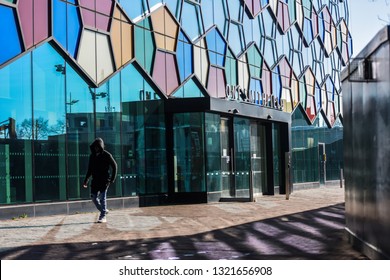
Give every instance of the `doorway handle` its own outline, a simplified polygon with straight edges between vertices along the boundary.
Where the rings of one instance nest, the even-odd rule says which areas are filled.
[[[231,148],[230,151],[231,167],[232,169],[232,175],[235,175],[234,162],[233,152],[233,148]]]

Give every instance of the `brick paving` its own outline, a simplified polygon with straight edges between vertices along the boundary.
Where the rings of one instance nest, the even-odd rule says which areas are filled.
[[[259,197],[256,202],[248,203],[235,202],[132,208],[121,210],[111,210],[107,217],[107,224],[97,224],[98,212],[69,215],[61,215],[0,221],[0,259],[70,259],[139,259],[143,260],[158,259],[197,259],[201,260],[236,259],[266,259],[271,260],[306,259],[344,259],[348,260],[367,259],[364,255],[356,251],[348,244],[344,230],[345,223],[344,190],[337,185],[329,185],[314,189],[298,190],[291,194],[289,201],[282,195]]]

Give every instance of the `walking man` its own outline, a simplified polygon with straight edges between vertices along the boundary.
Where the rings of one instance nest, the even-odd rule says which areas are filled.
[[[109,185],[115,181],[117,172],[117,165],[113,157],[109,152],[104,149],[104,141],[100,138],[96,138],[90,146],[91,154],[89,160],[88,170],[83,183],[83,187],[87,188],[89,179],[92,175],[91,190],[91,198],[96,207],[100,212],[98,223],[106,223],[106,214],[108,213],[106,200],[107,192]],[[111,174],[110,171],[110,166],[111,168]]]

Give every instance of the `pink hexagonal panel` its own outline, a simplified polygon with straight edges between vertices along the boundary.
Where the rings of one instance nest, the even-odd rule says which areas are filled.
[[[168,95],[172,94],[173,91],[179,86],[179,82],[178,73],[175,61],[175,55],[161,51],[157,51],[156,53],[153,71],[153,78],[156,82],[159,87]]]
[[[255,17],[261,10],[260,1],[258,0],[245,0],[245,3],[247,7],[251,13],[252,17]]]
[[[24,42],[25,48],[28,49],[49,37],[49,17],[48,0],[26,0],[22,1],[18,1],[18,9],[21,26]]]
[[[208,84],[207,88],[210,95],[211,96],[217,98],[221,98],[225,97],[226,83],[225,75],[223,69],[211,66],[210,68],[208,80]]]
[[[84,25],[94,28],[100,29],[105,31],[109,31],[110,16],[111,16],[113,6],[115,1],[109,0],[78,0],[81,7],[81,12],[83,20]]]

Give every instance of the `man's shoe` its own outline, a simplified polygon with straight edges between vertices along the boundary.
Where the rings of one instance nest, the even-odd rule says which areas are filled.
[[[100,217],[97,222],[98,223],[106,223],[106,217]]]

